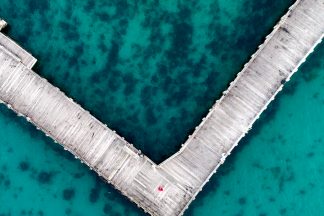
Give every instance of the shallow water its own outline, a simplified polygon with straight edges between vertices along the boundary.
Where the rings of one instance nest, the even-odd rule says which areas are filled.
[[[216,0],[182,1],[120,1],[86,0],[82,1],[62,0],[53,1],[19,0],[13,1],[1,0],[0,15],[10,23],[7,33],[40,60],[34,70],[65,92],[111,128],[115,130],[156,162],[160,162],[176,151],[227,86],[293,1],[289,0],[235,1]],[[323,69],[324,45],[320,45],[258,121],[251,132],[240,144],[190,207],[185,215],[320,215],[323,211],[324,185],[321,180],[324,175],[321,167],[324,163],[322,139],[324,120],[320,115],[323,111],[324,95],[321,91],[324,84]],[[1,105],[0,110],[0,215],[145,215],[139,209],[70,155],[21,118],[17,117],[5,107]]]

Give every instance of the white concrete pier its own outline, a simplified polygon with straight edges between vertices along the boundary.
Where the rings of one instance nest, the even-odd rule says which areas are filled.
[[[282,88],[283,84],[295,73],[300,65],[322,39],[324,32],[324,0],[298,0],[281,20],[229,87],[211,109],[209,113],[179,151],[164,162],[158,165],[142,154],[130,144],[98,120],[55,87],[31,70],[36,61],[34,57],[20,47],[9,38],[0,33],[0,98],[8,107],[24,117],[86,164],[145,211],[152,215],[163,216],[170,216],[181,215],[209,179],[251,127],[254,122]]]

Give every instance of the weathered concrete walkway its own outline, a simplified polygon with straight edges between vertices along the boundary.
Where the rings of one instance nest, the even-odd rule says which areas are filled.
[[[85,163],[130,199],[147,212],[153,215],[181,215],[187,207],[218,167],[226,158],[278,92],[322,38],[324,33],[324,0],[302,0],[296,2],[278,24],[232,83],[221,99],[217,101],[208,114],[192,135],[178,152],[160,165],[156,164],[111,130],[66,96],[58,89],[36,74],[31,69],[36,61],[33,57],[0,32],[0,99],[18,114],[23,116]]]

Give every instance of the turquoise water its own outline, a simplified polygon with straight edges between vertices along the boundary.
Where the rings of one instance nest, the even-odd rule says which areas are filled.
[[[220,0],[178,1],[121,1],[85,0],[81,1],[63,0],[52,1],[20,0],[1,0],[0,15],[9,22],[10,28],[5,32],[39,59],[35,71],[61,89],[110,127],[114,129],[155,161],[159,163],[176,151],[227,86],[293,1],[289,0],[233,1]],[[323,88],[324,80],[324,45],[319,46],[254,126],[251,132],[240,144],[190,207],[185,215],[321,215],[324,210],[323,156],[324,152],[323,140],[324,118],[322,118],[324,98]],[[0,215],[71,215],[75,216],[102,215],[144,215],[144,213],[69,154],[23,119],[17,117],[5,107],[0,106]]]

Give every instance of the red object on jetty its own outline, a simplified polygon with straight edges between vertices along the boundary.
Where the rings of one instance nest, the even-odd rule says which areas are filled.
[[[159,186],[158,189],[159,192],[165,191],[164,190],[163,186]]]

